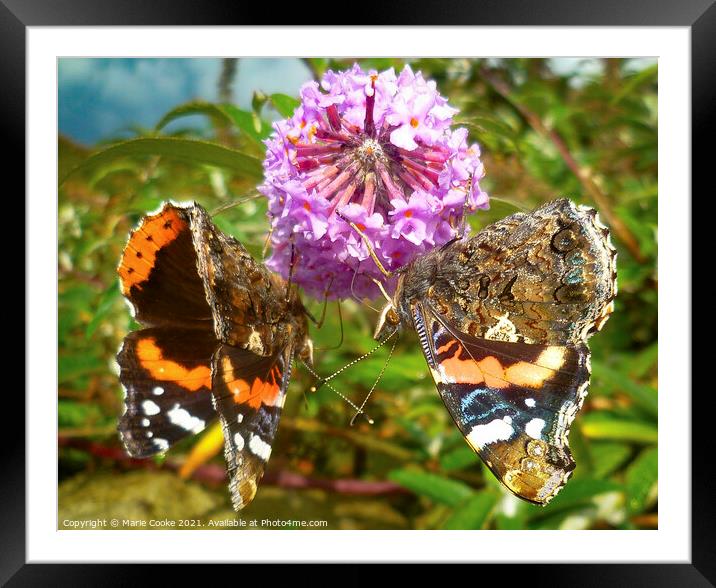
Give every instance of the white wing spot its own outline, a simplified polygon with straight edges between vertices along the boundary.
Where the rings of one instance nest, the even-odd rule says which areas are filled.
[[[159,451],[164,451],[168,449],[169,445],[168,441],[166,439],[156,438],[152,440],[154,445]]]
[[[234,436],[234,442],[237,448],[237,450],[241,451],[244,447],[245,443],[243,438],[240,433],[236,432]]]
[[[170,422],[184,429],[193,433],[197,433],[204,429],[205,425],[205,421],[197,417],[193,416],[187,411],[179,406],[179,404],[175,404],[173,408],[167,413]]]
[[[260,438],[259,436],[252,434],[249,440],[249,447],[252,452],[263,460],[268,462],[271,452],[271,446]]]
[[[160,387],[155,387],[152,392],[154,395],[159,396],[163,394],[164,392],[164,388]]]
[[[150,425],[150,420],[146,418],[142,419],[141,423],[143,427],[149,427]]]
[[[534,407],[536,404],[535,400],[532,398],[529,398],[525,399],[525,404],[529,407]]]
[[[482,448],[486,445],[502,440],[507,440],[513,435],[514,430],[510,423],[502,419],[496,419],[485,425],[476,425],[467,436],[467,440],[473,447]]]
[[[159,413],[160,409],[157,404],[150,400],[144,400],[141,405],[144,413],[149,416],[155,415]]]
[[[542,430],[546,424],[544,420],[536,418],[529,421],[525,427],[525,431],[527,435],[535,439],[540,439]]]
[[[241,413],[240,412],[237,416],[237,423],[242,423],[243,419],[244,419],[244,415]]]

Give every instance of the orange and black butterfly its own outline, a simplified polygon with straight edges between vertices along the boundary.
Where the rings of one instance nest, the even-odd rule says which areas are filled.
[[[127,335],[117,356],[121,382],[126,391],[125,408],[117,429],[129,455],[142,458],[163,452],[183,438],[201,432],[217,415],[222,424],[231,495],[235,509],[243,509],[253,498],[271,452],[295,356],[310,362],[313,349],[307,331],[306,312],[295,289],[254,259],[237,240],[219,231],[201,205],[166,203],[157,214],[146,216],[130,236],[118,268],[121,290],[133,309],[135,318],[144,327]]]
[[[610,242],[609,233],[593,210],[560,198],[528,214],[518,213],[492,224],[471,238],[460,238],[418,258],[397,272],[398,280],[394,295],[383,311],[375,336],[382,341],[399,329],[414,329],[442,400],[465,439],[495,475],[514,494],[535,504],[546,504],[563,487],[575,466],[568,445],[569,428],[586,395],[590,376],[588,337],[602,328],[611,313],[616,292],[616,252]]]

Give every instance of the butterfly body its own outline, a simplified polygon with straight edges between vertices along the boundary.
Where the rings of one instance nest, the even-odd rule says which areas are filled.
[[[400,271],[392,303],[385,307],[375,335],[380,340],[396,328],[416,331],[427,363],[445,405],[467,441],[497,477],[517,496],[538,504],[546,504],[566,482],[575,465],[568,448],[569,427],[586,396],[590,371],[587,338],[602,327],[612,310],[616,289],[616,253],[595,211],[560,198],[528,214],[517,213],[487,227],[473,237],[455,240],[416,259]]]
[[[247,505],[253,498],[269,458],[287,388],[294,356],[311,362],[312,348],[308,335],[306,315],[295,289],[290,291],[285,281],[254,260],[237,240],[217,230],[206,211],[196,203],[185,205],[166,203],[157,214],[146,216],[129,238],[118,271],[121,289],[143,328],[127,335],[117,356],[121,382],[126,391],[125,408],[117,429],[128,453],[134,457],[145,457],[162,452],[186,436],[198,433],[218,416],[222,425],[232,501],[237,510]]]

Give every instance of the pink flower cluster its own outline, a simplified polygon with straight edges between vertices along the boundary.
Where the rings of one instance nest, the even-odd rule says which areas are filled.
[[[452,117],[458,112],[437,91],[435,82],[406,66],[398,77],[393,70],[365,72],[356,64],[345,72],[326,72],[320,84],[308,81],[300,90],[301,103],[291,118],[274,124],[274,134],[266,141],[265,180],[259,189],[269,200],[272,253],[266,265],[286,278],[293,263],[292,279],[310,294],[322,297],[327,290],[330,297],[375,297],[379,292],[371,277],[386,283],[363,241],[345,219],[354,222],[368,238],[378,258],[389,271],[399,269],[420,254],[449,241],[456,235],[464,212],[488,207],[488,197],[478,184],[484,173],[478,144],[468,145],[465,128],[451,129]]]

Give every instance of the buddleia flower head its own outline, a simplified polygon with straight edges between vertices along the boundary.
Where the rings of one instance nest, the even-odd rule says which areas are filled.
[[[368,247],[349,221],[362,231],[385,268],[394,271],[423,253],[456,237],[465,210],[488,208],[488,196],[479,186],[484,173],[478,144],[468,144],[466,128],[452,128],[452,117],[458,112],[438,93],[435,82],[406,66],[397,77],[393,69],[365,72],[357,64],[345,72],[327,71],[319,84],[313,80],[301,86],[300,103],[292,117],[274,124],[274,134],[266,141],[267,151],[264,163],[265,180],[259,189],[268,198],[271,227],[271,254],[266,264],[287,279],[292,266],[292,279],[312,295],[322,296],[330,285],[330,297],[375,297],[379,292],[371,276],[391,288],[370,256]]]

